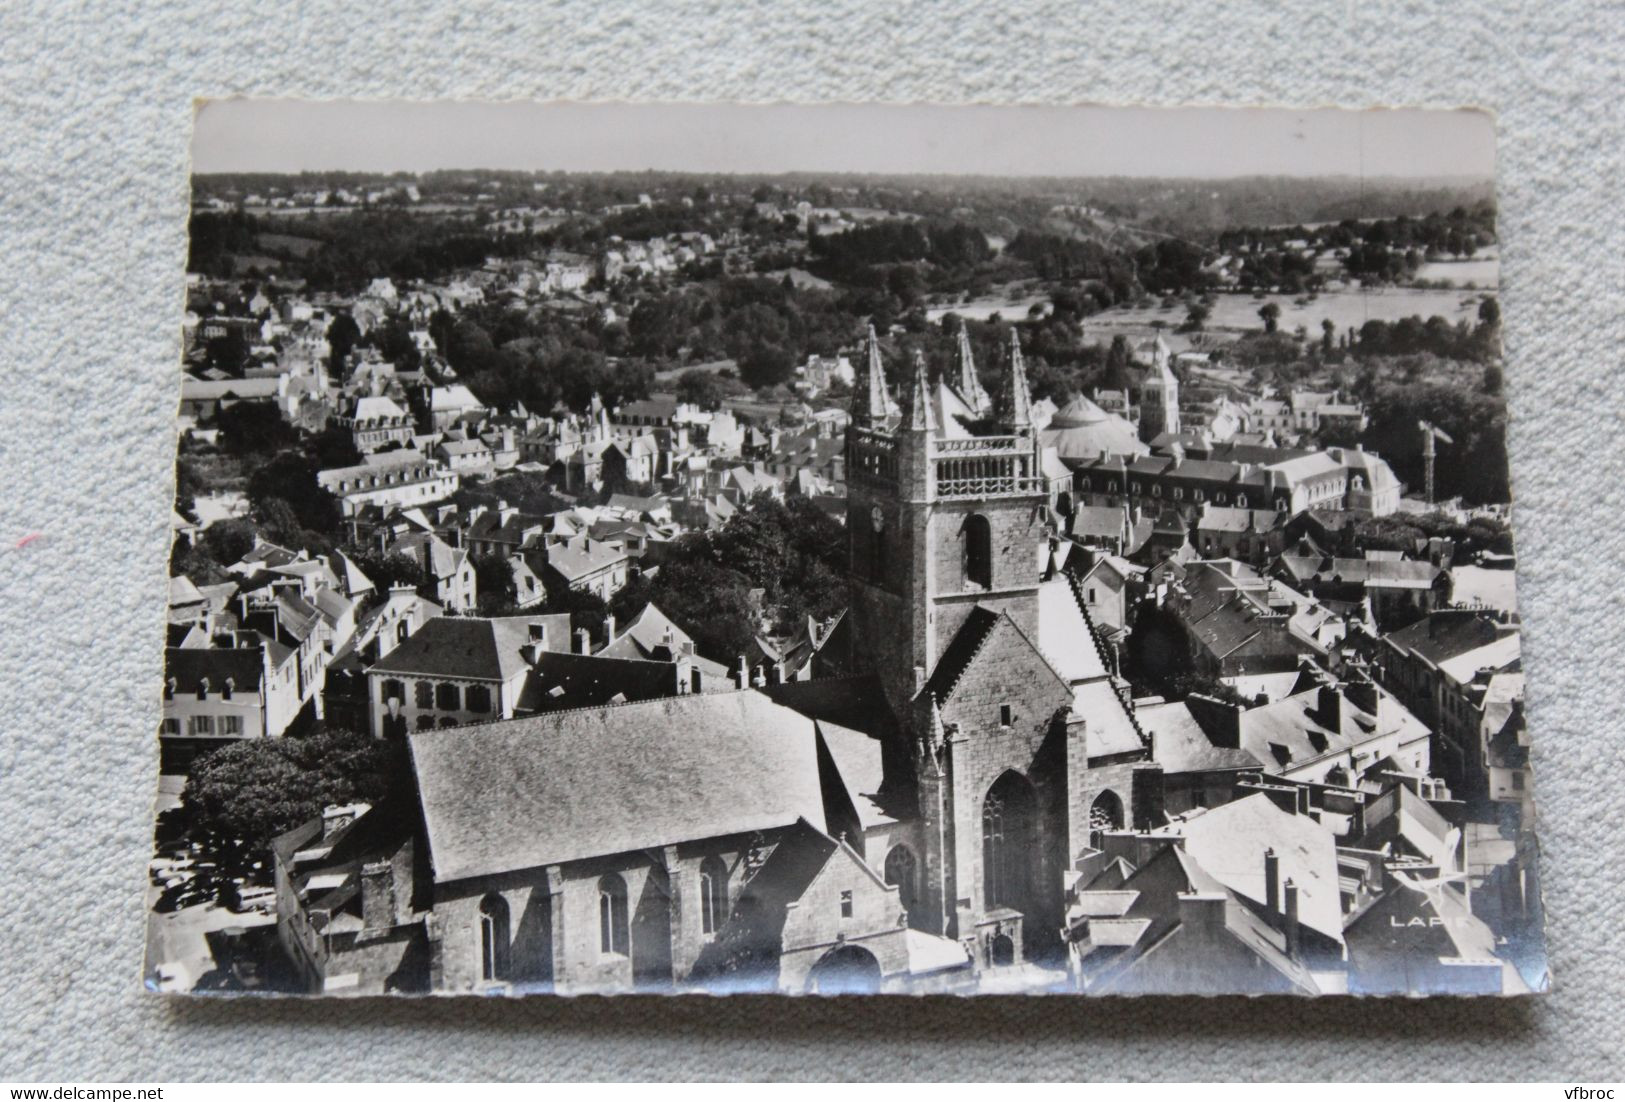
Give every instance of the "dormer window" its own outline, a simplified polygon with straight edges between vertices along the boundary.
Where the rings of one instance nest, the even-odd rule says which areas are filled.
[[[210,683],[208,677],[200,678],[197,691],[197,699],[202,700],[207,698]]]
[[[225,681],[221,699],[227,700],[231,700],[235,686],[234,678],[228,676]]]

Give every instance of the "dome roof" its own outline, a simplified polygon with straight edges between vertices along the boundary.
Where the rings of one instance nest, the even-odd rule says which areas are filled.
[[[1044,444],[1055,448],[1062,460],[1088,460],[1104,455],[1135,456],[1149,454],[1149,448],[1139,440],[1136,427],[1123,417],[1107,412],[1086,396],[1079,395],[1058,410],[1041,436]]]

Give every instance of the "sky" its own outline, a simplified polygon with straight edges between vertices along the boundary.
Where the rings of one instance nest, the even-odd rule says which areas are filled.
[[[1494,179],[1494,120],[1487,113],[1464,110],[1382,109],[1360,110],[1015,106],[799,105],[352,101],[227,99],[203,102],[197,109],[193,139],[194,172],[342,170],[384,172],[474,168],[561,171],[663,170],[720,173],[838,172],[1076,176],[1215,177],[1261,175],[1467,176]]]

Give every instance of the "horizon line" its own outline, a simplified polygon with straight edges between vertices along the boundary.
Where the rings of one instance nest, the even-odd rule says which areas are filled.
[[[322,172],[393,174],[447,171],[773,175],[957,176],[1020,179],[1243,179],[1252,177],[1494,180],[1495,122],[1477,108],[1285,107],[803,103],[798,104],[254,99],[197,100],[192,141],[193,175]]]

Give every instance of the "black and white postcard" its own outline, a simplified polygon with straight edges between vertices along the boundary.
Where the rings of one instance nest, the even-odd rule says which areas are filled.
[[[1478,111],[226,101],[197,108],[193,161],[167,627],[154,748],[162,763],[149,882],[146,986],[160,992],[334,995],[661,993],[1515,995],[1547,990],[1511,510],[1501,347],[1493,118]]]

